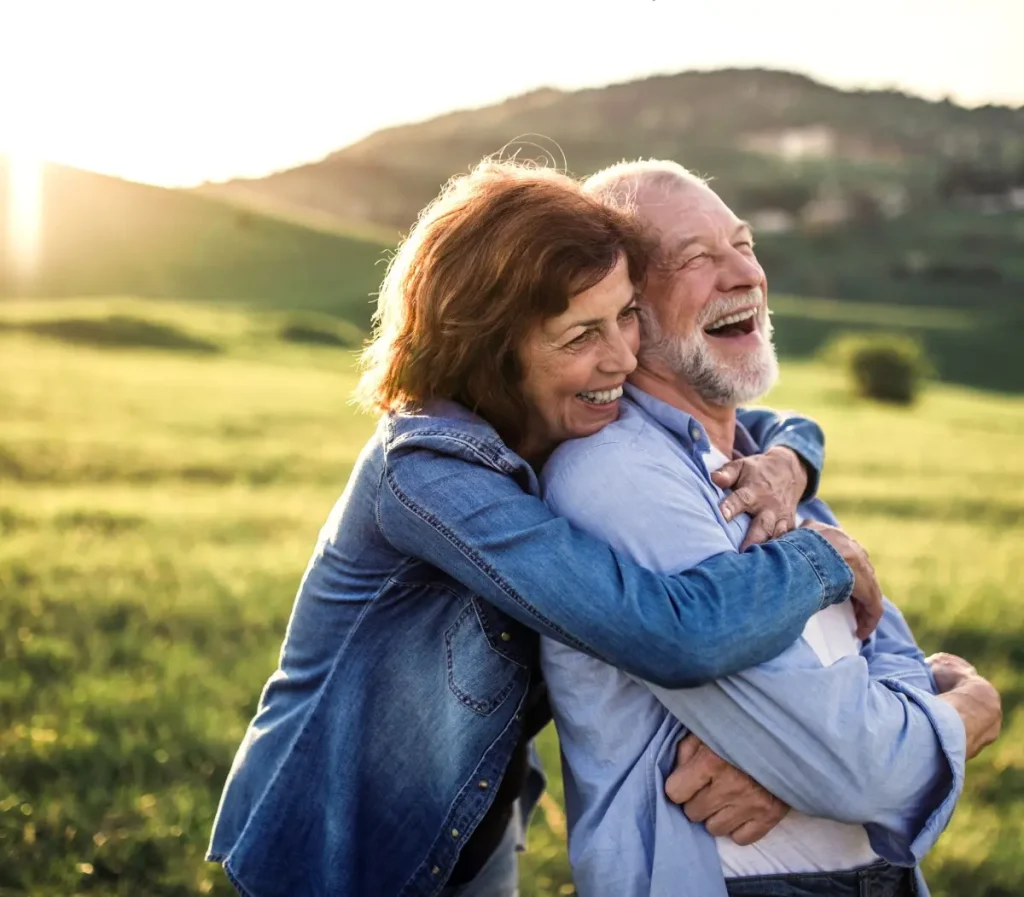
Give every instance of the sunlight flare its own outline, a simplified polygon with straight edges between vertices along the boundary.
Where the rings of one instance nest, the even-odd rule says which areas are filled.
[[[43,161],[30,153],[15,151],[10,155],[8,171],[9,223],[8,248],[14,274],[17,280],[24,281],[31,279],[37,270],[40,258],[41,242],[43,188]]]

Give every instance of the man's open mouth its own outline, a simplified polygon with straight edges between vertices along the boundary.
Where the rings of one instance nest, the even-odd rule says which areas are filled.
[[[720,317],[704,328],[705,334],[718,338],[725,338],[736,337],[752,333],[756,328],[756,320],[758,312],[757,308],[750,308]]]

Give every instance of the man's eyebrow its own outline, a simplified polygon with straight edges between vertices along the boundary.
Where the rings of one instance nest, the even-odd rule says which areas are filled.
[[[675,243],[661,255],[661,264],[666,264],[670,265],[675,264],[684,253],[693,245],[699,242],[701,238],[696,235],[683,238]]]
[[[742,232],[745,231],[753,235],[753,227],[748,221],[740,220],[733,233],[733,239]]]
[[[577,327],[589,328],[603,323],[604,318],[600,318],[583,321],[574,322],[566,326],[559,335],[563,335],[571,329]],[[630,298],[621,308],[619,312],[620,314],[638,301],[640,297],[640,291],[635,288]]]
[[[669,252],[670,257],[675,258],[695,243],[699,242],[701,238],[697,235],[693,235],[682,239],[673,245],[673,246]]]

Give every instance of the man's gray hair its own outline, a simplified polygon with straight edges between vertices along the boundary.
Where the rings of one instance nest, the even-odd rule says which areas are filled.
[[[641,193],[648,199],[654,191],[666,191],[684,184],[706,186],[706,180],[690,171],[675,161],[667,160],[641,160],[623,161],[601,170],[587,178],[583,186],[585,191],[607,205],[625,211],[636,212],[638,199]]]

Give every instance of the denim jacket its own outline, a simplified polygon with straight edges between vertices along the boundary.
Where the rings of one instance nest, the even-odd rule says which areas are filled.
[[[796,639],[813,612],[849,597],[853,574],[823,538],[805,529],[740,555],[722,554],[681,575],[661,576],[639,567],[552,514],[540,499],[536,473],[484,421],[453,403],[441,403],[427,413],[386,416],[358,459],[347,487],[325,524],[300,586],[280,657],[230,771],[215,823],[207,859],[221,862],[239,892],[250,897],[376,897],[437,895],[466,841],[488,809],[522,731],[522,713],[532,681],[537,682],[538,636],[542,633],[666,687],[685,687],[724,676],[774,657]],[[820,467],[821,433],[813,423],[753,411],[744,419],[761,445],[787,443]],[[736,635],[731,619],[759,620],[757,640]]]

